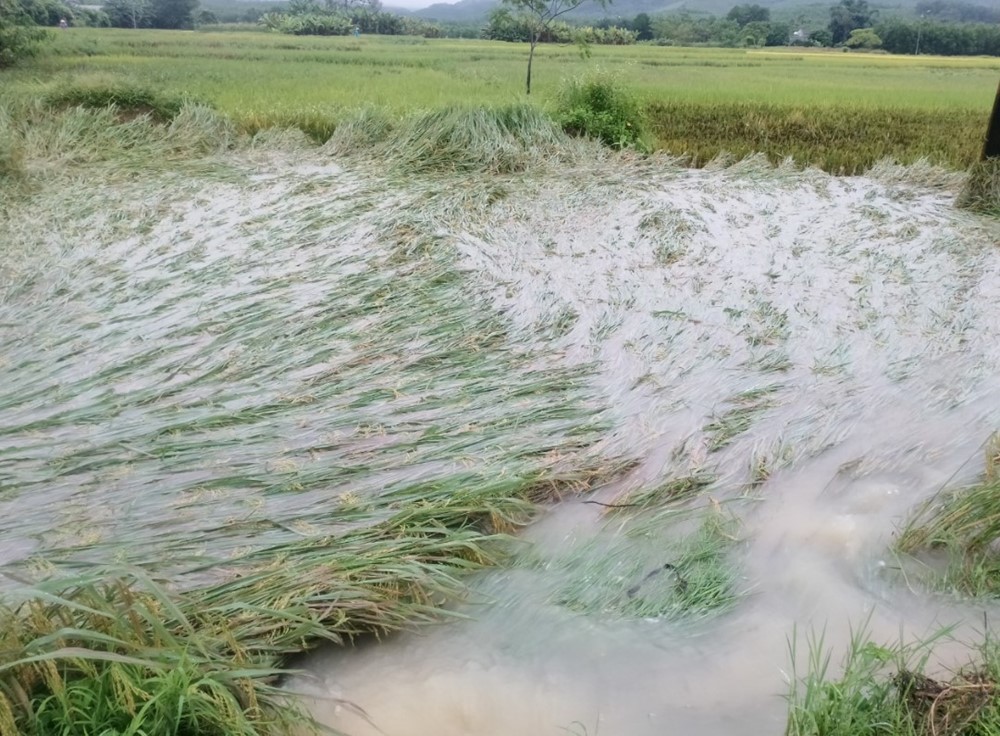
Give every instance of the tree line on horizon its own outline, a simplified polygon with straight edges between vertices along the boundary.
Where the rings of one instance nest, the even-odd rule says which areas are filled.
[[[918,17],[882,16],[865,0],[841,0],[830,8],[826,26],[806,28],[772,18],[769,8],[749,3],[736,5],[724,16],[696,16],[690,13],[638,14],[630,19],[617,18],[584,23],[561,19],[546,26],[535,42],[621,44],[644,42],[657,44],[732,47],[791,45],[879,50],[899,54],[974,55],[1000,56],[1000,10],[961,0],[921,0],[914,9]],[[269,13],[261,6],[246,9],[239,18],[222,17],[222,22],[250,21],[279,32],[314,35],[345,35],[357,29],[364,34],[442,36],[468,36],[516,42],[531,41],[532,20],[517,3],[506,2],[493,11],[485,25],[437,23],[384,11],[379,0],[290,0]],[[187,29],[221,20],[210,8],[197,13],[200,0],[106,0],[99,11],[61,0],[0,0],[0,67],[32,52],[42,38],[39,27],[56,27],[64,18],[71,25],[104,26],[131,28]]]

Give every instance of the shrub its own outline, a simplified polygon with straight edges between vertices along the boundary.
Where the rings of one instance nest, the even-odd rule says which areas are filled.
[[[652,148],[650,135],[642,106],[638,100],[614,79],[605,74],[566,81],[558,96],[556,119],[566,132],[571,135],[592,137],[611,147],[619,149],[631,148],[648,153]]]
[[[26,14],[20,4],[14,0],[0,0],[0,67],[6,66],[34,53],[38,42],[45,38],[45,30],[36,27],[32,18]]]

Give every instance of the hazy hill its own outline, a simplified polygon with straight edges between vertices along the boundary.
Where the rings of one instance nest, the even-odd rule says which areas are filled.
[[[604,9],[594,3],[586,3],[570,16],[576,18],[633,18],[637,13],[689,12],[696,14],[724,15],[735,5],[747,1],[771,8],[773,18],[791,19],[800,14],[809,17],[827,13],[826,9],[837,1],[821,2],[814,0],[615,0]],[[437,3],[413,12],[416,16],[431,20],[469,23],[484,21],[491,10],[499,4],[499,0],[460,0],[454,3]],[[910,14],[919,0],[889,0],[885,2],[869,0],[871,5],[888,14]],[[973,0],[974,4],[1000,9],[1000,0]]]

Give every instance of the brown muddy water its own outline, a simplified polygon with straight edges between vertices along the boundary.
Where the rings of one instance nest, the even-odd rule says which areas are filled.
[[[343,513],[415,482],[492,469],[507,457],[571,456],[567,432],[600,419],[595,453],[630,460],[634,469],[583,498],[565,498],[511,542],[511,565],[475,576],[469,596],[449,622],[307,657],[288,689],[304,696],[319,720],[352,736],[782,734],[789,680],[804,664],[807,635],[822,633],[836,660],[859,626],[881,641],[919,638],[950,625],[956,638],[935,650],[941,668],[960,662],[982,626],[984,609],[911,586],[890,549],[893,532],[916,504],[945,486],[982,473],[984,443],[1000,426],[1000,259],[997,226],[953,210],[953,192],[925,171],[884,168],[858,179],[756,165],[692,171],[661,162],[609,163],[498,182],[390,182],[332,164],[261,157],[218,173],[111,182],[84,192],[65,186],[42,192],[3,229],[12,247],[0,273],[4,431],[0,436],[0,569],[13,583],[29,569],[77,569],[109,560],[151,566],[196,581],[239,551],[347,528],[361,520]],[[692,527],[723,515],[733,523],[719,536],[725,593],[707,603],[675,604],[701,583],[670,572]],[[386,263],[440,257],[461,280],[430,299]],[[675,502],[648,492],[670,480],[706,478],[691,496]],[[418,362],[442,340],[447,361]],[[674,597],[659,608],[650,590]],[[497,431],[476,433],[502,414]],[[486,340],[499,323],[506,337]]]

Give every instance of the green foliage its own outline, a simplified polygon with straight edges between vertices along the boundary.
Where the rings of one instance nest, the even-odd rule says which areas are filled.
[[[752,22],[760,22],[767,23],[771,21],[770,10],[755,4],[743,4],[734,6],[726,15],[727,19],[734,22],[741,28]]]
[[[610,147],[620,149],[631,148],[644,152],[651,151],[652,142],[643,108],[637,98],[613,77],[606,74],[599,74],[565,81],[558,96],[555,115],[556,119],[566,132],[572,135],[590,137],[598,140]]]
[[[844,43],[854,29],[871,27],[877,15],[869,6],[866,0],[841,0],[840,4],[830,7],[830,22],[828,27],[832,38],[832,44],[836,45]]]
[[[270,30],[296,35],[342,36],[351,35],[356,27],[362,34],[391,35],[408,35],[435,38],[440,36],[442,32],[439,26],[417,18],[404,17],[391,13],[370,10],[366,8],[325,10],[313,3],[300,3],[291,7],[289,13],[267,13],[261,16],[258,22]]]
[[[149,27],[152,20],[152,4],[150,0],[107,0],[102,8],[109,18],[110,24],[114,27],[135,29]]]
[[[637,40],[642,41],[648,41],[653,39],[653,32],[652,23],[649,15],[645,13],[638,13],[632,21],[631,28],[636,34]]]
[[[950,488],[921,504],[907,521],[895,544],[897,552],[935,563],[918,568],[915,574],[931,587],[973,596],[1000,597],[1000,551],[997,547],[1000,530],[1000,442],[995,439],[988,446],[987,471],[982,481],[966,488]],[[1000,195],[1000,166],[995,162],[986,162],[991,170],[982,176],[989,179],[993,197]],[[974,199],[967,186],[960,206],[990,212],[990,202]],[[994,212],[1000,211],[995,198],[992,203]]]
[[[904,20],[897,18],[892,18],[876,24],[874,30],[882,40],[882,48],[892,53],[903,54],[912,54],[918,51],[923,54],[1000,56],[1000,26],[995,24],[975,23],[962,24]]]
[[[194,11],[198,8],[199,0],[107,0],[103,9],[113,27],[130,28],[188,29],[194,27]]]
[[[35,22],[17,0],[0,0],[0,67],[8,66],[23,58],[33,55],[37,49],[37,44],[45,38],[45,32],[35,26]]]
[[[40,26],[49,27],[57,27],[61,19],[66,19],[72,24],[79,11],[58,0],[19,0],[23,12],[31,21]]]
[[[918,655],[923,653],[900,645],[888,647],[878,645],[868,639],[866,628],[853,632],[840,675],[835,680],[830,671],[830,655],[821,636],[808,639],[809,655],[807,672],[801,676],[794,669],[788,698],[789,708],[786,736],[918,736],[913,721],[907,712],[904,695],[895,685],[891,674],[894,667],[901,671],[921,670],[926,660]],[[796,643],[793,637],[791,651],[794,668],[797,658]]]
[[[199,0],[152,0],[150,23],[152,27],[163,29],[191,29],[195,23],[193,15],[199,4]]]
[[[802,677],[794,670],[789,696],[789,711],[785,736],[966,736],[994,734],[1000,730],[1000,693],[997,686],[1000,673],[1000,649],[988,634],[969,664],[951,674],[947,680],[938,680],[926,675],[934,644],[948,634],[947,630],[939,631],[923,641],[880,644],[871,639],[866,626],[852,633],[847,653],[837,676],[831,673],[830,655],[821,636],[808,639],[808,669]],[[793,637],[790,648],[794,667],[797,659],[796,642]]]
[[[504,5],[514,10],[517,16],[524,19],[530,31],[528,40],[530,47],[527,64],[526,81],[525,87],[526,93],[530,95],[532,87],[532,67],[536,47],[542,36],[549,32],[556,19],[582,6],[588,0],[502,0]],[[601,8],[606,7],[608,0],[594,0]]]
[[[574,25],[561,21],[555,21],[537,33],[537,43],[557,43],[561,44],[580,43],[606,45],[630,45],[638,40],[638,32],[616,26],[599,27]],[[488,24],[482,28],[481,37],[488,40],[515,42],[531,42],[534,31],[533,21],[525,16],[512,13],[509,8],[501,6],[495,9],[490,15]]]
[[[844,45],[851,48],[870,49],[876,49],[882,47],[882,41],[872,28],[859,28],[851,31],[849,36]]]

